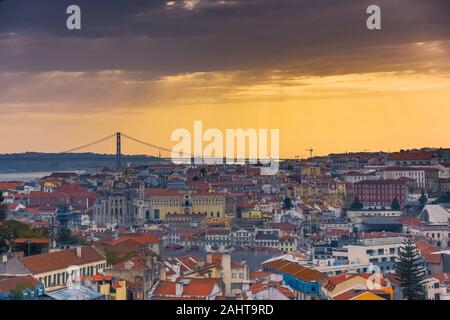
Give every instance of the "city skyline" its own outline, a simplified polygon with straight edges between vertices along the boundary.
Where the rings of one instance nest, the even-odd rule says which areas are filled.
[[[3,138],[0,153],[32,151],[59,152],[97,139],[117,131],[169,148],[175,144],[170,139],[171,132],[179,128],[192,129],[194,120],[201,120],[208,128],[255,128],[280,129],[280,154],[282,158],[308,157],[306,149],[312,147],[315,155],[352,151],[384,151],[425,147],[446,147],[450,131],[446,121],[450,113],[448,106],[450,99],[449,60],[450,31],[448,27],[449,4],[445,1],[426,2],[413,0],[379,1],[382,12],[382,30],[370,31],[365,27],[367,1],[320,2],[283,0],[231,1],[131,1],[124,3],[77,1],[82,10],[83,29],[74,33],[65,28],[67,1],[59,1],[51,7],[28,1],[7,1],[0,2],[0,134]]]

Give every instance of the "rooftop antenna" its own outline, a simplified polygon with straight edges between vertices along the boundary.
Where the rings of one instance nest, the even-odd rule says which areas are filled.
[[[308,150],[310,154],[310,158],[314,157],[313,156],[313,152],[314,150],[311,146],[309,149],[305,149],[307,152]]]

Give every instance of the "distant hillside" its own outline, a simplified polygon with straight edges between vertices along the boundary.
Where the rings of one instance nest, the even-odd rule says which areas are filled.
[[[28,153],[8,154],[0,154],[0,172],[25,172],[48,171],[57,171],[82,170],[94,167],[105,166],[115,166],[115,155],[104,155],[89,153],[72,153],[60,154],[44,153],[26,152]],[[158,158],[143,155],[129,156],[123,155],[122,160],[123,164],[130,163],[143,164],[157,160]]]

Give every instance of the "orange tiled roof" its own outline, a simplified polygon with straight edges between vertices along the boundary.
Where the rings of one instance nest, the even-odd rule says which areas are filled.
[[[420,239],[416,241],[416,246],[417,248],[420,252],[421,256],[425,258],[426,262],[436,264],[440,264],[442,260],[442,258],[440,254],[433,254],[433,252],[435,252],[439,251],[436,247],[424,240]]]
[[[165,281],[161,281],[158,285],[153,294],[155,296],[167,296],[176,295],[176,283],[174,282]]]
[[[27,275],[25,276],[1,277],[0,278],[0,292],[10,292],[10,291],[15,289],[20,285],[25,285],[36,286],[40,284],[40,281],[39,281],[31,276]]]
[[[81,258],[77,256],[77,249],[75,248],[54,252],[41,254],[25,257],[22,260],[23,264],[34,274],[42,273],[66,268],[73,265],[81,265],[89,263],[104,261],[106,258],[99,253],[94,247],[88,246],[83,246],[81,249]]]
[[[289,298],[293,298],[296,296],[295,295],[292,289],[286,286],[282,286],[282,285],[276,282],[268,282],[266,283],[259,283],[251,285],[250,290],[254,293],[256,293],[270,289],[272,287],[276,289],[282,294]]]
[[[250,272],[249,275],[250,279],[253,280],[257,280],[257,279],[270,277],[270,273],[268,272],[260,271],[256,271],[254,272]]]
[[[51,239],[45,238],[16,238],[14,241],[14,243],[19,244],[25,244],[29,241],[34,244],[49,244],[50,240]]]
[[[214,286],[218,284],[219,283],[219,279],[213,278],[192,278],[188,285],[184,287],[183,294],[183,295],[188,296],[208,296],[212,293]]]
[[[276,260],[266,263],[265,266],[267,268],[291,275],[297,278],[302,279],[306,281],[319,281],[326,280],[328,277],[324,274],[316,270],[304,267],[296,263],[283,260]]]
[[[15,182],[0,182],[0,190],[14,190],[24,185],[24,183],[22,182],[17,182],[13,181]]]
[[[112,244],[115,245],[121,243],[125,241],[132,240],[138,242],[142,244],[155,243],[159,243],[160,241],[159,239],[153,236],[149,235],[138,235],[134,236],[128,236],[122,237],[119,239],[113,241]]]
[[[388,293],[383,290],[350,290],[345,292],[334,297],[334,300],[352,300],[363,294],[368,293],[372,293],[370,294],[376,295],[385,300],[387,299],[382,296],[382,295],[386,295]]]

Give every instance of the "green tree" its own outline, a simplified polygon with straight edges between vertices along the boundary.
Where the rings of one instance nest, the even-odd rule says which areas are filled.
[[[282,205],[282,209],[287,210],[293,209],[292,208],[293,206],[292,201],[289,197],[285,197],[283,200]]]
[[[414,238],[409,230],[408,231],[402,244],[399,248],[397,260],[395,264],[395,269],[400,281],[400,285],[402,289],[403,297],[408,300],[424,300],[426,296],[424,283],[427,269],[422,266],[422,260],[418,249],[416,248]]]
[[[358,197],[355,197],[354,202],[351,204],[350,209],[355,210],[359,210],[363,208],[364,206],[360,201]]]
[[[21,222],[14,220],[5,220],[0,226],[0,253],[5,253],[8,249],[7,241],[13,240],[17,238],[45,238],[46,234],[42,232],[30,229],[29,226]]]
[[[433,202],[434,204],[445,203],[450,203],[450,192],[446,192],[446,193],[441,195]]]
[[[393,210],[397,210],[395,211],[401,210],[401,206],[398,200],[396,199],[398,198],[394,198],[391,204],[391,209]]]
[[[420,210],[422,210],[425,206],[428,200],[427,196],[426,196],[424,191],[422,188],[421,195],[418,200],[420,204]]]
[[[120,260],[120,259],[117,253],[112,251],[106,251],[105,254],[107,262],[107,264],[109,264],[113,265],[119,262]]]
[[[7,206],[2,202],[4,202],[4,198],[2,192],[0,192],[0,222],[5,221],[7,217],[8,210]]]
[[[57,243],[66,244],[73,244],[73,245],[77,244],[81,244],[81,242],[79,238],[73,235],[70,229],[62,228],[58,230]]]
[[[8,299],[11,300],[22,300],[24,299],[23,294],[24,291],[28,289],[32,289],[34,287],[29,283],[23,283],[18,285],[17,286],[17,287],[13,289],[9,292]]]

